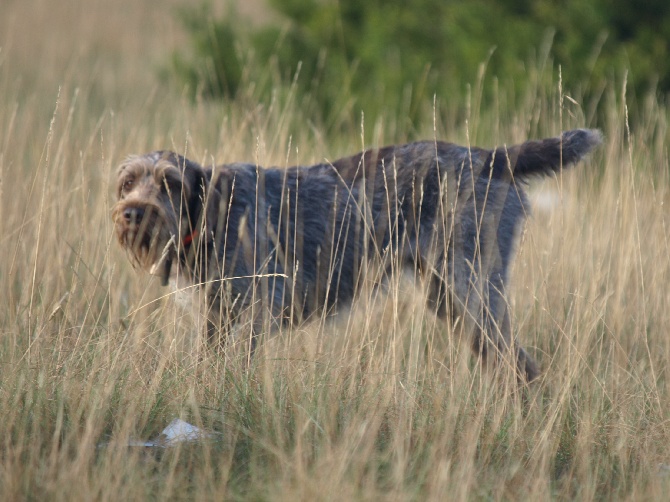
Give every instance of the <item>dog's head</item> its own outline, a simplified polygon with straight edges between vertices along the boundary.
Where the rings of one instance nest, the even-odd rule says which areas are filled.
[[[168,279],[172,262],[179,250],[189,246],[198,233],[199,218],[207,192],[208,180],[205,172],[199,165],[171,152],[158,151],[143,155],[128,157],[118,169],[117,200],[112,212],[112,217],[119,242],[126,250],[133,264],[153,273],[160,273],[165,284]]]

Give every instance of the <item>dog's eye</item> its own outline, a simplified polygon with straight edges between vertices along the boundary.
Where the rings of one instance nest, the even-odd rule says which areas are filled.
[[[122,185],[122,190],[126,192],[131,190],[133,186],[134,182],[135,181],[131,178],[129,178],[125,180]]]

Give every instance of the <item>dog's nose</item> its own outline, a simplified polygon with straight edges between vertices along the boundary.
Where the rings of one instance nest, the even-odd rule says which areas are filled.
[[[136,224],[136,225],[140,223],[144,215],[144,209],[140,207],[129,207],[123,210],[123,214],[125,221],[129,224]]]

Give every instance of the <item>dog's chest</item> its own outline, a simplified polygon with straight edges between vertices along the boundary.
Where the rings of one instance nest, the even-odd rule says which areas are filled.
[[[182,309],[188,310],[195,315],[199,314],[200,305],[201,299],[199,298],[201,293],[199,288],[192,283],[193,282],[180,273],[175,274],[173,273],[170,278],[169,283],[170,287],[174,293],[175,303]]]

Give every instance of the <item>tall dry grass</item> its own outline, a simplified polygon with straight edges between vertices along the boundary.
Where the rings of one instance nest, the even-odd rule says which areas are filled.
[[[459,116],[448,103],[418,135],[491,146],[584,125],[602,127],[607,141],[590,162],[559,178],[533,186],[535,213],[523,236],[514,272],[513,310],[517,335],[543,365],[544,377],[526,397],[484,373],[461,343],[426,310],[419,291],[402,276],[383,294],[372,288],[335,320],[288,329],[266,340],[248,372],[232,352],[228,358],[214,356],[199,343],[198,317],[165,294],[155,279],[134,272],[114,241],[110,215],[114,166],[128,153],[169,146],[201,161],[249,160],[278,165],[332,158],[370,144],[398,141],[409,135],[391,120],[375,124],[371,138],[353,130],[328,139],[301,115],[299,103],[289,100],[263,106],[250,99],[229,105],[190,104],[156,80],[155,66],[180,37],[168,8],[158,13],[149,1],[106,2],[67,0],[56,9],[46,2],[11,0],[0,5],[0,295],[0,489],[3,499],[116,500],[154,498],[311,500],[316,499],[663,499],[670,482],[670,415],[667,367],[670,357],[670,327],[668,197],[668,110],[655,100],[635,105],[639,119],[629,129],[621,83],[605,91],[608,116],[599,123],[558,91],[530,93],[519,102],[501,98],[494,110],[479,110],[475,87],[469,116]],[[213,440],[154,453],[126,446],[129,439],[154,437],[175,415],[219,434]]]

